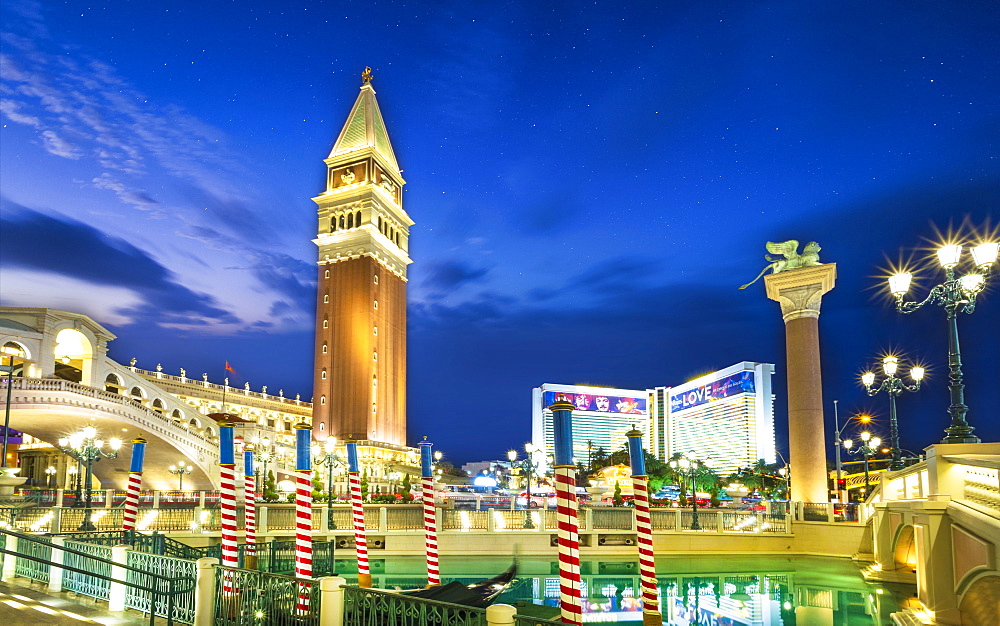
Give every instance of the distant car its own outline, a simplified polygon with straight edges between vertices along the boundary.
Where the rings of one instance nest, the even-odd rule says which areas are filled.
[[[539,508],[545,506],[552,507],[556,507],[556,496],[554,492],[544,492],[546,491],[537,492],[533,490],[529,501],[527,492],[523,491],[518,494],[515,503],[518,506],[526,506],[529,508]]]

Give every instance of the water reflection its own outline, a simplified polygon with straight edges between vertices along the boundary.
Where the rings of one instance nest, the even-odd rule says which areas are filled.
[[[898,611],[915,590],[911,587],[865,583],[856,565],[848,559],[813,557],[742,556],[657,557],[657,576],[664,624],[680,626],[847,626],[889,624],[889,614]],[[637,562],[623,558],[585,558],[581,562],[586,623],[642,623]],[[517,581],[498,601],[516,605],[520,602],[559,606],[558,563],[541,558],[520,558]],[[423,561],[415,556],[372,561],[373,584],[380,588],[417,588],[426,583]],[[453,557],[440,559],[443,583],[452,580],[470,583],[497,575],[510,564],[509,559],[485,557]],[[338,562],[338,570],[352,582],[351,561]]]

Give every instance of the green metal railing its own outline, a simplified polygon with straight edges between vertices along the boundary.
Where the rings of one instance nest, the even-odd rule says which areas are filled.
[[[51,540],[40,538],[34,540],[18,537],[16,547],[17,552],[26,556],[30,555],[41,560],[17,559],[15,574],[22,577],[46,583],[49,581],[49,567],[43,562],[51,560]]]
[[[68,571],[63,576],[63,588],[78,594],[105,600],[109,598],[112,562],[111,557],[112,553],[110,546],[97,545],[73,541],[65,541],[65,547],[73,549],[65,551],[64,562]]]
[[[211,552],[211,548],[199,548],[193,547],[159,533],[155,532],[149,534],[132,530],[126,531],[116,530],[113,531],[79,532],[54,534],[68,539],[96,545],[112,546],[117,545],[128,545],[134,550],[149,553],[193,560],[206,556],[219,556]]]
[[[189,624],[194,622],[195,612],[195,591],[193,583],[189,588],[177,590],[170,594],[170,579],[181,579],[193,581],[196,579],[196,563],[191,560],[133,551],[128,551],[127,556],[127,565],[131,568],[127,572],[127,580],[138,587],[156,589],[157,593],[127,593],[126,598],[126,608],[134,609],[146,614],[166,616],[169,612],[173,620]]]
[[[216,566],[215,571],[216,592],[214,602],[214,626],[257,626],[263,624],[271,626],[319,626],[320,600],[319,583],[311,579],[303,579],[249,570]],[[297,609],[300,597],[304,595],[308,608],[305,613]]]
[[[354,626],[486,626],[485,609],[477,608],[418,598],[414,598],[391,592],[349,586],[344,588],[345,623]]]
[[[274,574],[292,574],[295,569],[295,549],[296,545],[294,540],[276,540],[269,542],[250,544],[239,544],[238,549],[238,563],[240,567],[247,567],[247,555],[252,554],[256,556],[256,571]],[[312,564],[314,576],[324,576],[336,574],[335,551],[335,543],[328,541],[315,541],[312,544],[313,552]],[[208,546],[200,556],[207,556],[221,559],[221,545]]]

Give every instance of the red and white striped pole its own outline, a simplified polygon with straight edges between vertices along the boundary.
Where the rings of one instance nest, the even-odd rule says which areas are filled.
[[[244,566],[248,569],[256,569],[257,564],[255,547],[256,541],[256,501],[253,447],[252,444],[244,446],[244,465],[245,533]]]
[[[428,587],[441,585],[440,578],[438,556],[437,521],[434,494],[432,462],[432,444],[425,440],[418,444],[421,455],[422,485],[422,496],[425,537],[425,545],[427,572]]]
[[[641,595],[643,610],[643,626],[662,626],[662,617],[659,606],[648,492],[648,476],[646,472],[645,459],[641,441],[642,433],[634,427],[627,433],[632,472],[639,566]]]
[[[221,564],[225,567],[238,568],[238,549],[236,515],[235,465],[234,438],[234,431],[232,423],[226,422],[219,422],[220,460],[220,501],[221,523]],[[232,575],[223,576],[223,592],[229,594],[234,593]]]
[[[140,438],[132,439],[132,454],[129,477],[123,513],[122,531],[134,530],[136,524],[143,466],[146,440]]]
[[[561,600],[561,618],[564,623],[578,626],[582,625],[582,606],[576,486],[576,469],[572,455],[572,412],[574,405],[564,400],[559,400],[548,407],[553,415],[555,489],[557,501],[558,547]]]
[[[311,456],[310,452],[311,440],[311,426],[306,424],[298,424],[294,427],[296,431],[296,524],[295,577],[300,578],[312,578],[312,503]],[[308,613],[311,585],[300,584],[297,607],[300,613]]]
[[[352,509],[352,517],[355,536],[355,545],[358,570],[358,587],[363,588],[372,588],[372,579],[369,568],[365,520],[360,480],[360,474],[357,451],[357,443],[353,441],[347,441],[346,446],[348,458],[348,467],[349,485]]]

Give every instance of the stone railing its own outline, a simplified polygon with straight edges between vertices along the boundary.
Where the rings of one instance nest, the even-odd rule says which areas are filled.
[[[269,402],[275,402],[293,406],[311,409],[312,403],[296,398],[287,398],[280,394],[276,395],[263,392],[256,392],[249,389],[216,384],[203,379],[195,379],[184,376],[177,376],[165,374],[161,371],[152,371],[130,366],[129,370],[147,379],[159,381],[169,381],[194,388],[207,389],[230,394],[234,397],[252,398]]]
[[[965,476],[964,483],[963,498],[968,502],[992,511],[995,517],[1000,515],[1000,462],[983,460],[976,461],[968,460],[960,464],[956,464],[956,469],[963,471]]]

